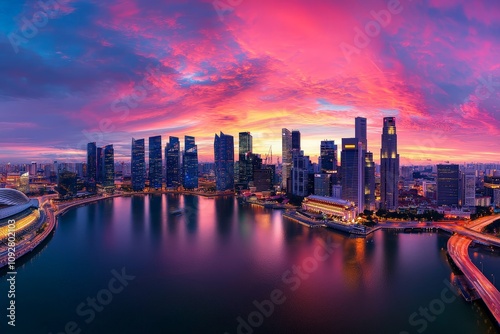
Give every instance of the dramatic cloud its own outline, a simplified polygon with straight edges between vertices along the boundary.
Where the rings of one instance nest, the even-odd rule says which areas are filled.
[[[250,131],[254,137],[254,151],[265,154],[272,147],[274,157],[281,154],[281,127],[302,131],[302,149],[314,159],[319,154],[319,140],[354,137],[354,116],[368,117],[369,147],[378,159],[382,118],[396,115],[401,162],[411,164],[445,161],[499,161],[500,117],[500,8],[495,0],[473,1],[406,0],[372,1],[248,1],[168,1],[120,0],[98,1],[54,0],[45,2],[18,1],[2,5],[0,51],[0,125],[0,161],[8,162],[61,159],[83,162],[85,142],[97,141],[99,145],[114,143],[119,161],[129,159],[131,137],[140,138],[161,134],[165,143],[169,136],[195,135],[202,160],[213,160],[213,136],[220,131],[238,137],[239,131]]]

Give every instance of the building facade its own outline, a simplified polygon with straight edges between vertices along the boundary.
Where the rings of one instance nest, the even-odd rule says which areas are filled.
[[[145,163],[145,139],[137,139],[132,138],[131,159],[131,182],[133,191],[143,191],[145,187],[146,168]]]
[[[396,210],[398,206],[399,188],[398,190],[399,176],[399,155],[397,149],[396,118],[392,117],[385,117],[383,120],[383,128],[381,142],[380,185],[381,202],[380,204],[381,208],[389,210]]]
[[[215,134],[214,145],[215,173],[216,181],[216,191],[223,191],[234,190],[234,141],[233,136],[227,135],[221,132],[220,135]]]

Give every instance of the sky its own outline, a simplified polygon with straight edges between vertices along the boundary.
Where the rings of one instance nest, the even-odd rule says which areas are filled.
[[[321,140],[328,139],[340,144],[342,138],[354,137],[354,117],[360,116],[368,118],[368,147],[378,161],[383,117],[396,116],[399,151],[402,165],[473,161],[500,162],[500,7],[497,0],[472,1],[432,0],[413,1],[267,0],[164,1],[156,0],[44,0],[40,1],[1,1],[0,9],[0,162],[85,161],[86,142],[96,141],[99,146],[114,144],[117,161],[130,159],[131,139],[162,135],[164,145],[170,136],[195,135],[201,161],[212,161],[214,133],[223,132],[234,136],[237,147],[239,131],[252,132],[255,153],[267,154],[271,147],[274,159],[281,155],[281,128],[301,130],[303,151],[316,161]]]

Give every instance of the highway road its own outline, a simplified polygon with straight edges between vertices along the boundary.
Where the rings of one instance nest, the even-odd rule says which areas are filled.
[[[500,293],[496,288],[472,262],[469,256],[468,250],[473,240],[469,235],[460,235],[456,234],[451,237],[448,242],[448,251],[453,260],[458,267],[476,290],[487,306],[499,325],[500,325]],[[491,217],[484,217],[466,224],[467,229],[469,229],[479,233],[488,225],[500,218],[500,216],[495,216]]]

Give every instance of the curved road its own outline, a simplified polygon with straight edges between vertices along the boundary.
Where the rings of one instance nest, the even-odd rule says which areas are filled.
[[[476,290],[485,303],[496,320],[498,325],[500,325],[500,293],[496,288],[471,261],[468,251],[469,247],[473,240],[469,236],[461,235],[453,235],[448,242],[448,251],[453,260],[458,267]],[[499,219],[500,216],[495,216],[493,217],[486,217],[470,222],[466,227],[476,232],[480,232],[488,225]]]

